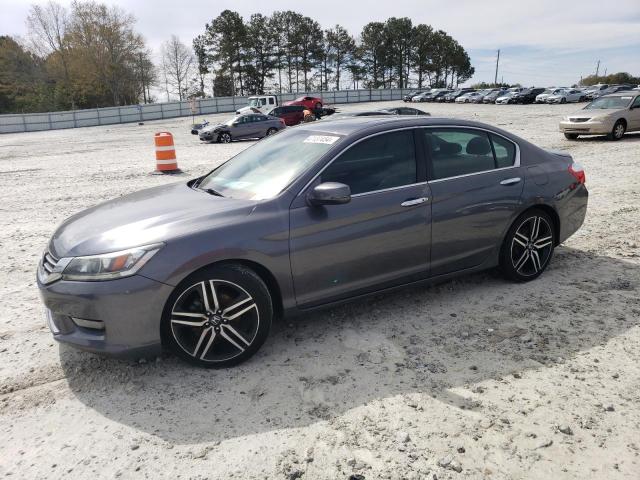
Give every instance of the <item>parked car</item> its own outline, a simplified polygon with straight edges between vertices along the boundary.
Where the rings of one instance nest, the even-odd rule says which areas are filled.
[[[202,123],[192,124],[191,129],[191,134],[196,135],[198,135],[201,129],[205,128],[209,125],[209,121],[205,120],[204,119]]]
[[[210,142],[229,143],[234,140],[253,138],[260,138],[274,134],[285,127],[285,120],[260,114],[242,114],[234,117],[224,123],[216,125],[211,125],[201,130],[199,134],[200,141]]]
[[[564,88],[560,87],[560,88],[553,87],[545,89],[542,93],[541,93],[536,96],[535,103],[546,103],[546,98],[552,95],[554,95],[558,93]]]
[[[276,95],[260,95],[249,97],[247,106],[241,108],[235,111],[239,115],[243,114],[256,113],[260,113],[265,114],[273,109],[274,107],[278,105],[278,99]]]
[[[535,102],[538,95],[542,94],[546,90],[543,88],[529,88],[523,90],[519,92],[512,98],[512,102],[518,104],[530,104]]]
[[[431,114],[415,108],[409,107],[396,107],[394,108],[387,108],[378,110],[378,112],[387,113],[395,115],[424,115],[428,116]]]
[[[482,101],[487,104],[491,104],[495,103],[496,99],[501,96],[505,95],[507,91],[505,88],[496,88],[491,92],[484,96]]]
[[[292,101],[285,102],[282,104],[286,106],[295,105],[300,105],[304,106],[310,110],[322,109],[323,105],[323,102],[321,98],[307,96],[303,97],[300,97]]]
[[[296,125],[303,122],[304,116],[304,111],[306,107],[299,105],[282,105],[284,106],[277,107],[269,112],[268,115],[272,117],[276,117],[280,118],[284,120],[285,125],[290,126]]]
[[[470,92],[476,91],[474,89],[470,88],[459,88],[461,89],[457,89],[450,93],[445,95],[443,98],[444,103],[445,102],[455,102],[456,99],[461,96]]]
[[[635,132],[640,131],[640,92],[629,90],[606,95],[598,98],[591,102],[578,112],[563,119],[560,123],[560,130],[568,140],[575,140],[581,135],[605,135],[612,140],[620,140],[626,132]]]
[[[499,128],[467,120],[393,116],[383,118],[357,118],[300,125],[256,143],[200,178],[158,186],[114,199],[72,216],[55,231],[37,268],[37,283],[45,308],[48,325],[57,341],[94,352],[137,357],[158,354],[163,347],[202,367],[225,367],[242,362],[255,354],[267,337],[274,316],[289,316],[404,285],[436,281],[498,266],[505,277],[516,282],[535,280],[548,268],[555,247],[576,232],[583,222],[588,201],[584,170],[567,154],[549,152]],[[571,262],[562,262],[557,268],[571,269]]]
[[[433,102],[437,102],[442,98],[443,98],[450,93],[452,91],[448,89],[444,89],[439,91],[433,95],[428,99],[428,101]]]
[[[483,95],[478,91],[472,91],[464,94],[460,96],[455,99],[455,103],[477,103],[477,99],[481,99]]]
[[[588,100],[592,100],[602,95],[605,90],[609,88],[609,84],[599,84],[590,86],[585,89],[585,95]]]
[[[393,113],[380,110],[366,110],[364,111],[341,112],[335,115],[332,119],[339,119],[357,117],[381,116],[385,116],[396,115]]]
[[[581,90],[575,89],[562,89],[556,93],[550,95],[545,98],[545,103],[550,104],[585,101],[586,97],[585,93]]]
[[[431,89],[413,97],[411,102],[425,102],[429,101],[443,89]]]
[[[514,103],[513,99],[514,99],[517,94],[518,96],[519,91],[510,90],[506,90],[502,96],[497,97],[494,103],[498,105]]]
[[[469,103],[478,103],[476,104],[483,103],[483,101],[484,97],[490,93],[491,93],[492,89],[485,89],[477,92],[476,91],[477,95],[469,96]]]
[[[418,90],[410,93],[403,96],[403,101],[406,102],[411,102],[414,96],[420,95],[426,91],[431,90],[429,89],[427,90]]]

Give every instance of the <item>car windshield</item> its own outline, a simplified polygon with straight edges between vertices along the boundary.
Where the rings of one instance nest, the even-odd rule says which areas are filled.
[[[202,179],[197,186],[201,189],[210,189],[225,197],[252,200],[261,200],[274,197],[314,163],[342,137],[337,135],[291,129],[266,138],[235,156]]]
[[[260,106],[260,103],[259,98],[253,97],[251,98],[249,98],[248,105],[252,107],[256,107]]]
[[[633,98],[634,97],[628,96],[614,96],[608,97],[600,97],[589,104],[584,108],[589,110],[600,109],[620,109],[625,108],[629,105]]]

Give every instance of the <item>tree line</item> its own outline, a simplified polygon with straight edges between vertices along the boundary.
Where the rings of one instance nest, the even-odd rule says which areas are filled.
[[[204,32],[193,39],[194,67],[197,73],[196,95],[207,96],[205,79],[210,78],[213,95],[224,95],[262,93],[266,91],[289,92],[351,88],[404,88],[414,85],[420,88],[426,86],[451,87],[470,79],[474,72],[468,55],[460,44],[445,32],[424,24],[414,25],[410,18],[390,18],[383,22],[369,22],[356,38],[340,25],[323,30],[316,20],[293,11],[276,11],[270,17],[254,13],[246,22],[238,12],[226,10],[205,26]]]
[[[0,109],[1,113],[14,112],[49,111],[133,104],[149,100],[151,87],[156,81],[156,72],[151,53],[140,34],[135,31],[135,18],[120,8],[90,1],[74,1],[69,10],[52,1],[43,5],[32,5],[27,18],[28,38],[21,42],[7,36],[0,36]]]
[[[314,19],[293,11],[277,11],[269,16],[254,14],[245,20],[238,12],[226,10],[206,24],[202,32],[187,45],[173,35],[163,44],[155,57],[135,28],[135,18],[121,8],[90,0],[76,0],[67,8],[51,0],[45,4],[32,5],[27,18],[28,34],[24,40],[0,35],[0,113],[68,110],[153,102],[159,91],[166,94],[167,99],[213,96],[242,95],[271,92],[323,91],[348,88],[397,88],[433,86],[455,86],[471,78],[474,72],[468,55],[462,46],[445,32],[424,24],[414,25],[409,18],[390,18],[383,22],[369,22],[356,37],[339,24],[325,30]]]

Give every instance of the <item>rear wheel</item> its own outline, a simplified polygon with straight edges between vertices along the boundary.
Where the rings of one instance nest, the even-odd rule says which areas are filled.
[[[500,253],[500,271],[509,279],[521,282],[533,280],[542,274],[550,262],[555,247],[555,234],[552,220],[548,214],[538,209],[532,209],[521,215],[509,229]]]
[[[219,135],[218,140],[221,143],[230,143],[232,140],[231,134],[227,132],[224,132]]]
[[[224,368],[243,362],[254,354],[266,340],[270,328],[273,315],[273,306],[267,287],[256,273],[242,265],[231,264],[210,267],[189,277],[176,288],[168,300],[162,320],[163,339],[178,356],[193,364],[208,368]]]
[[[626,125],[622,120],[618,120],[614,125],[614,126],[611,132],[606,136],[611,140],[620,140],[624,135],[626,131]]]
[[[278,130],[275,128],[272,127],[268,129],[266,133],[266,136],[269,136],[274,134],[277,133]]]
[[[564,135],[566,139],[571,140],[575,140],[577,139],[579,135],[574,133],[565,133]]]

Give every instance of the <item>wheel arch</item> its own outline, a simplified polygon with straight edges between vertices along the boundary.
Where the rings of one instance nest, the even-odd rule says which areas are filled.
[[[223,259],[203,266],[195,270],[188,275],[175,287],[174,291],[186,280],[196,274],[205,270],[216,266],[231,265],[240,265],[250,269],[257,274],[267,287],[271,298],[275,317],[281,317],[284,313],[283,301],[280,286],[275,276],[270,270],[260,263],[251,260],[241,259]],[[162,345],[166,345],[165,333],[161,326],[161,339]],[[169,307],[170,296],[163,310],[164,313]]]
[[[555,239],[554,246],[557,246],[559,243],[561,223],[559,215],[555,209],[551,206],[547,204],[536,204],[528,207],[518,214],[518,215],[509,226],[509,229],[517,219],[522,215],[532,210],[541,210],[548,214],[552,220],[553,224],[554,233]],[[506,232],[505,237],[506,239]]]

